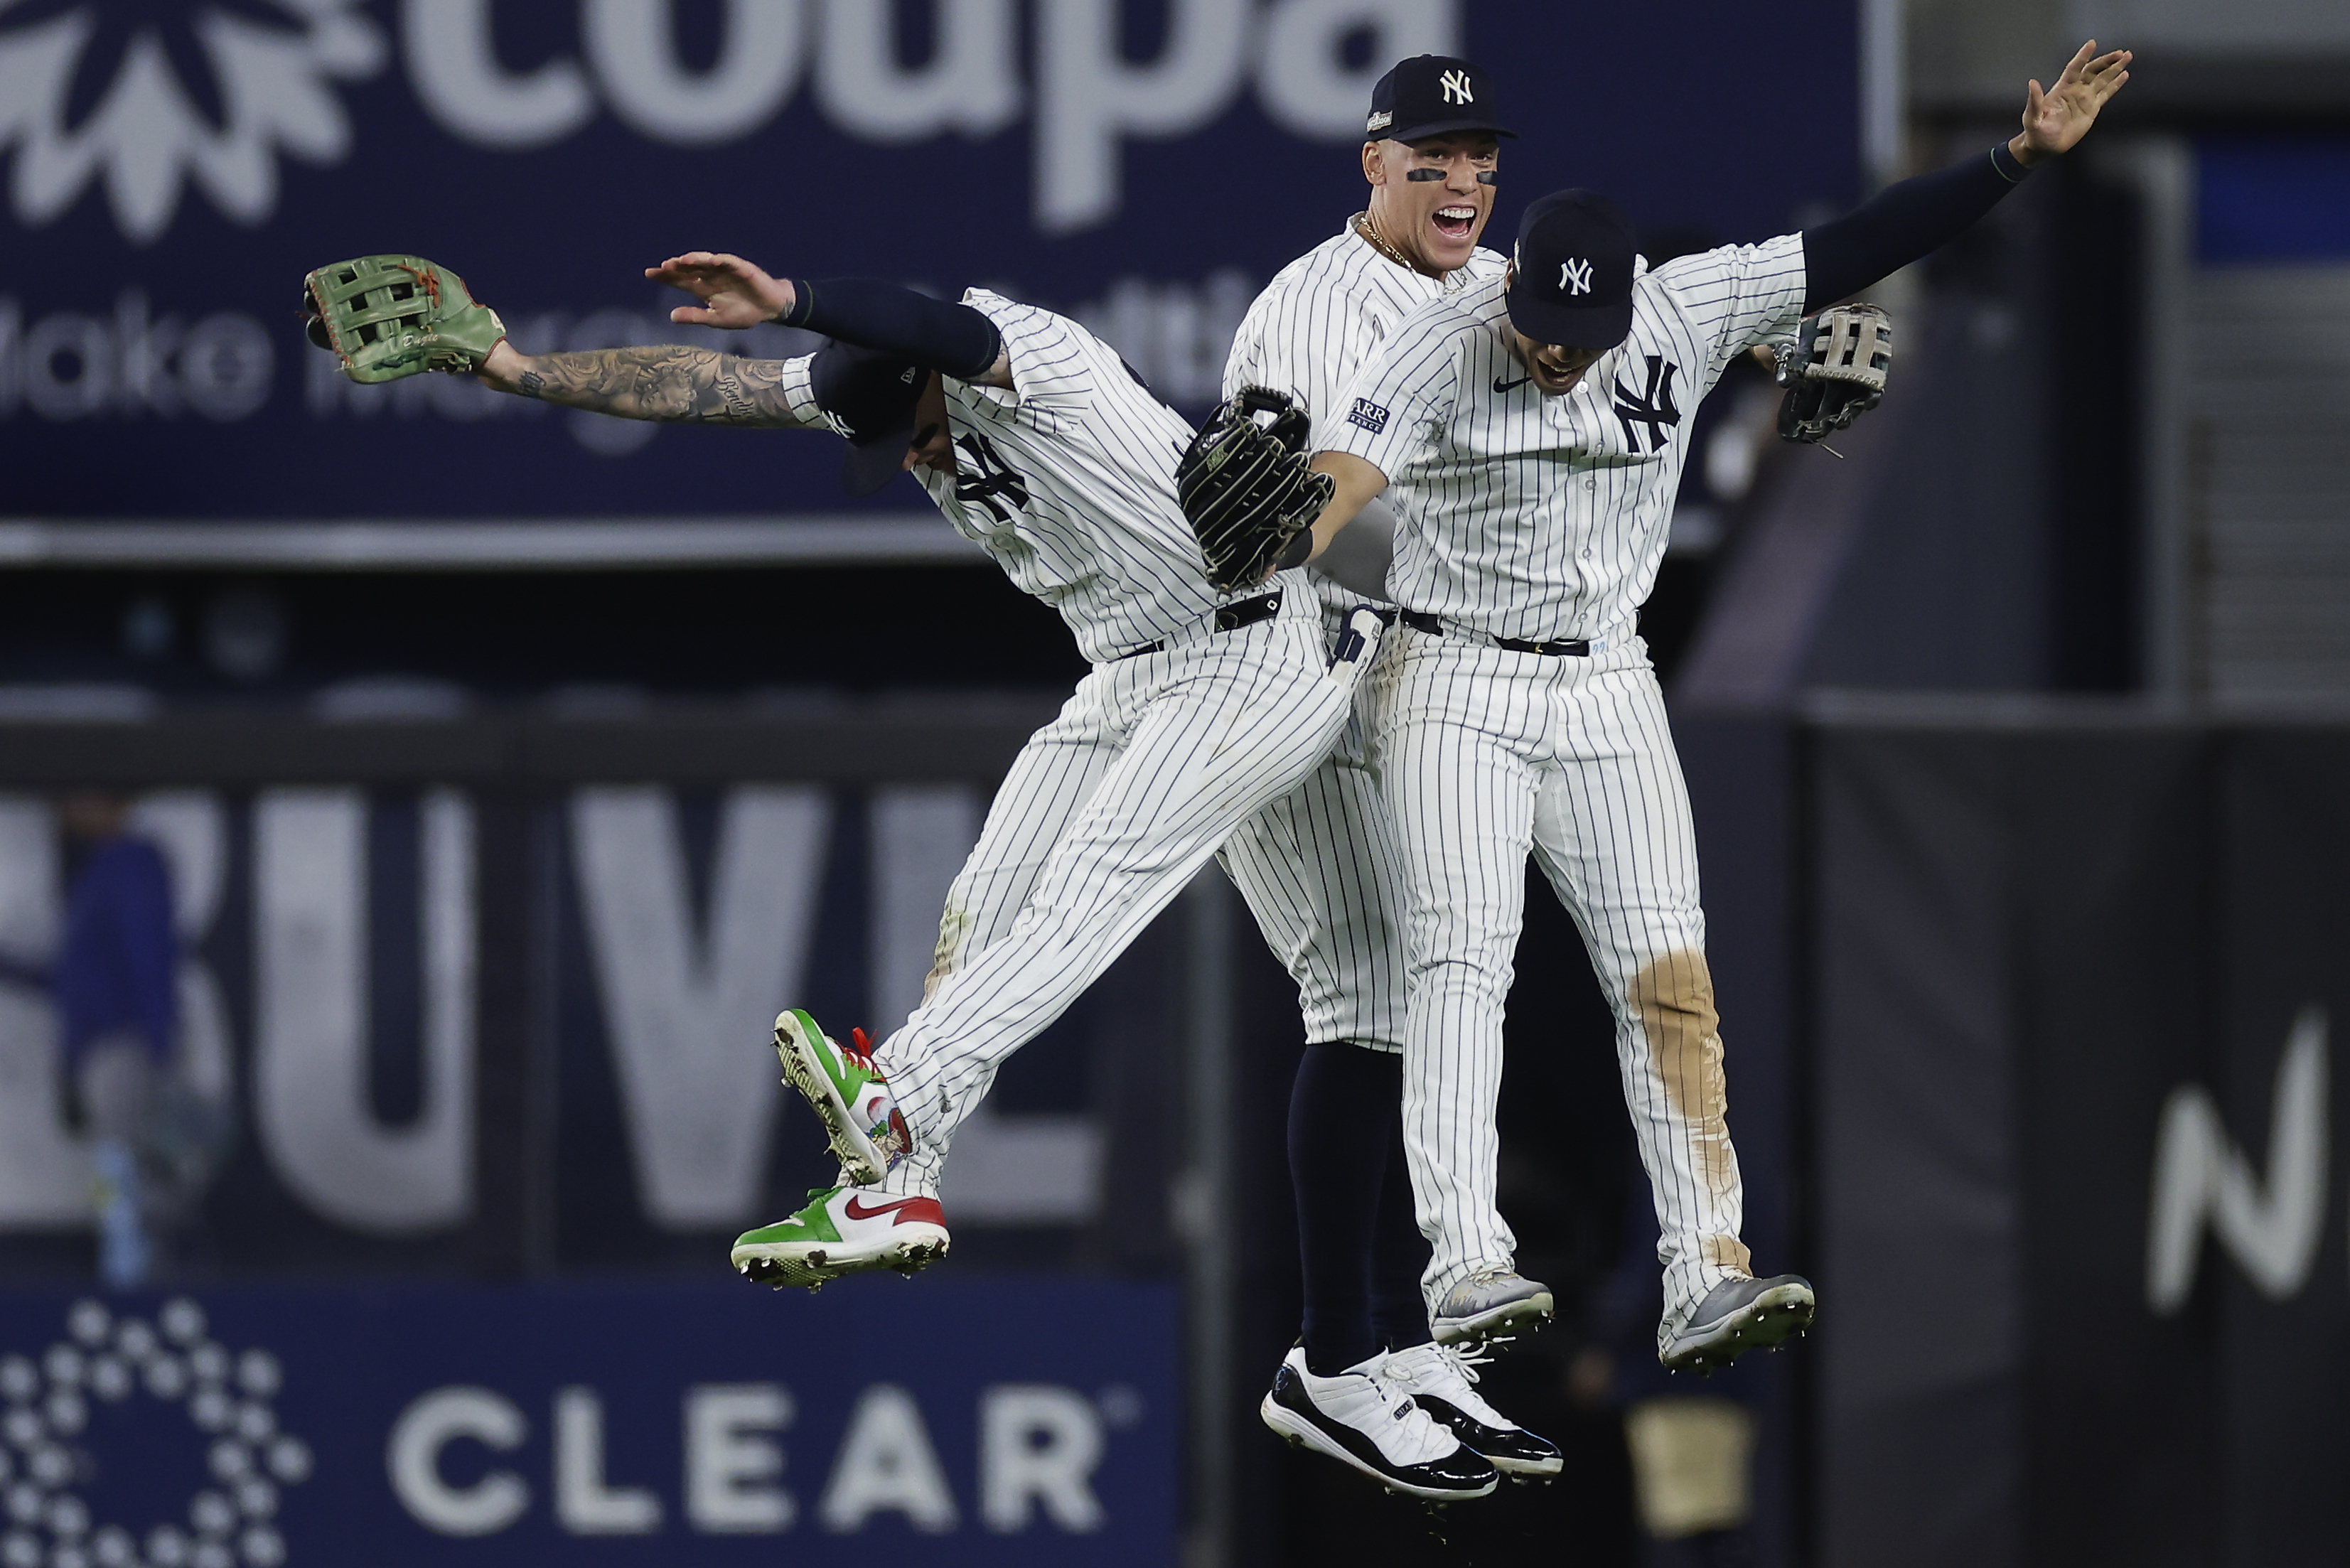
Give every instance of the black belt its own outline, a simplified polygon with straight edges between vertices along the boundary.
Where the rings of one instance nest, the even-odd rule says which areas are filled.
[[[1474,634],[1486,637],[1492,645],[1504,649],[1555,657],[1588,657],[1593,649],[1588,639],[1553,640],[1533,640]],[[1444,622],[1437,616],[1403,609],[1399,616],[1404,624],[1422,632],[1441,636],[1447,634]]]
[[[1273,618],[1280,612],[1284,598],[1284,590],[1274,590],[1250,598],[1232,602],[1217,607],[1213,613],[1213,632],[1227,632]],[[1169,643],[1163,639],[1127,650],[1116,656],[1112,662],[1164,650]]]

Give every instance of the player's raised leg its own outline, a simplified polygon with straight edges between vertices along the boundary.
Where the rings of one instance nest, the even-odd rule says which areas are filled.
[[[1208,652],[1145,655],[1088,676],[1118,684],[1129,700],[1113,705],[1133,716],[1129,742],[1061,842],[1010,934],[943,981],[879,1053],[915,1137],[915,1149],[887,1179],[889,1190],[932,1196],[954,1129],[985,1092],[1000,1062],[1060,1015],[1176,895],[1240,821],[1292,787],[1326,754],[1348,714],[1357,667],[1351,660],[1329,667],[1315,619],[1301,615],[1217,639]]]
[[[1120,745],[1095,693],[1082,685],[1055,719],[1025,742],[998,789],[977,841],[948,891],[926,995],[944,975],[967,963],[1010,930],[1059,840],[1115,761]],[[831,1039],[806,1011],[788,1010],[776,1019],[774,1039],[786,1081],[815,1106],[842,1169],[842,1183],[876,1184],[907,1145],[907,1130],[860,1029],[846,1044]],[[753,1277],[770,1277],[777,1262],[815,1249],[847,1258],[831,1231],[868,1221],[839,1214],[830,1189],[810,1193],[829,1217],[820,1220],[808,1210],[746,1234],[736,1244],[735,1266]],[[934,1200],[923,1219],[939,1229],[938,1245],[912,1254],[917,1268],[945,1254],[945,1220]]]
[[[1792,1274],[1757,1282],[1742,1237],[1742,1184],[1728,1124],[1724,1055],[1704,940],[1693,824],[1659,686],[1637,639],[1581,667],[1565,669],[1559,768],[1546,778],[1534,815],[1535,857],[1575,921],[1614,1012],[1623,1086],[1659,1220],[1665,1303],[1659,1354],[1668,1366],[1698,1369],[1726,1364],[1743,1350],[1773,1345],[1808,1326],[1813,1301],[1809,1284]]]

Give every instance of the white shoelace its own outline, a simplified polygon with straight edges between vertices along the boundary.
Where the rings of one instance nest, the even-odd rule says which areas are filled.
[[[1451,1401],[1476,1419],[1496,1425],[1507,1422],[1472,1386],[1482,1380],[1478,1368],[1493,1361],[1489,1344],[1471,1351],[1459,1346],[1431,1344],[1425,1348],[1434,1354],[1425,1391]],[[1382,1366],[1382,1374],[1394,1382],[1407,1384],[1418,1391],[1423,1387],[1421,1375],[1409,1360],[1398,1366],[1394,1364],[1409,1351],[1394,1357]],[[1458,1386],[1447,1390],[1445,1382],[1456,1382]]]
[[[1382,1369],[1364,1374],[1383,1399],[1390,1401],[1387,1407],[1390,1420],[1403,1424],[1402,1432],[1408,1439],[1402,1453],[1390,1453],[1390,1458],[1404,1463],[1421,1463],[1442,1456],[1457,1446],[1450,1431],[1418,1406],[1409,1391],[1397,1386],[1407,1379],[1388,1376]]]

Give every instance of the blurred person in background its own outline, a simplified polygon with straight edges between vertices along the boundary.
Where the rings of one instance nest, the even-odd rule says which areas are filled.
[[[67,881],[63,929],[54,961],[46,971],[20,971],[15,977],[49,989],[57,1006],[70,1117],[92,1140],[100,1276],[114,1289],[133,1289],[151,1281],[168,1262],[170,1234],[184,1222],[219,1151],[225,1123],[222,1112],[182,1085],[174,1073],[178,1026],[176,976],[179,957],[170,869],[156,844],[133,830],[129,799],[100,791],[76,791],[58,800]]]

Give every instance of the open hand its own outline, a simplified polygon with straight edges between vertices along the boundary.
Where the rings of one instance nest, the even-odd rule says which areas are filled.
[[[784,315],[795,301],[790,283],[775,279],[754,265],[733,254],[693,252],[672,257],[658,266],[645,269],[647,278],[692,293],[702,304],[673,308],[670,318],[673,323],[742,330]]]
[[[2052,89],[2044,91],[2037,78],[2030,81],[2022,133],[2010,143],[2011,151],[2026,166],[2067,151],[2082,140],[2104,106],[2128,78],[2132,52],[2121,49],[2095,56],[2096,42],[2091,38],[2072,58]]]

